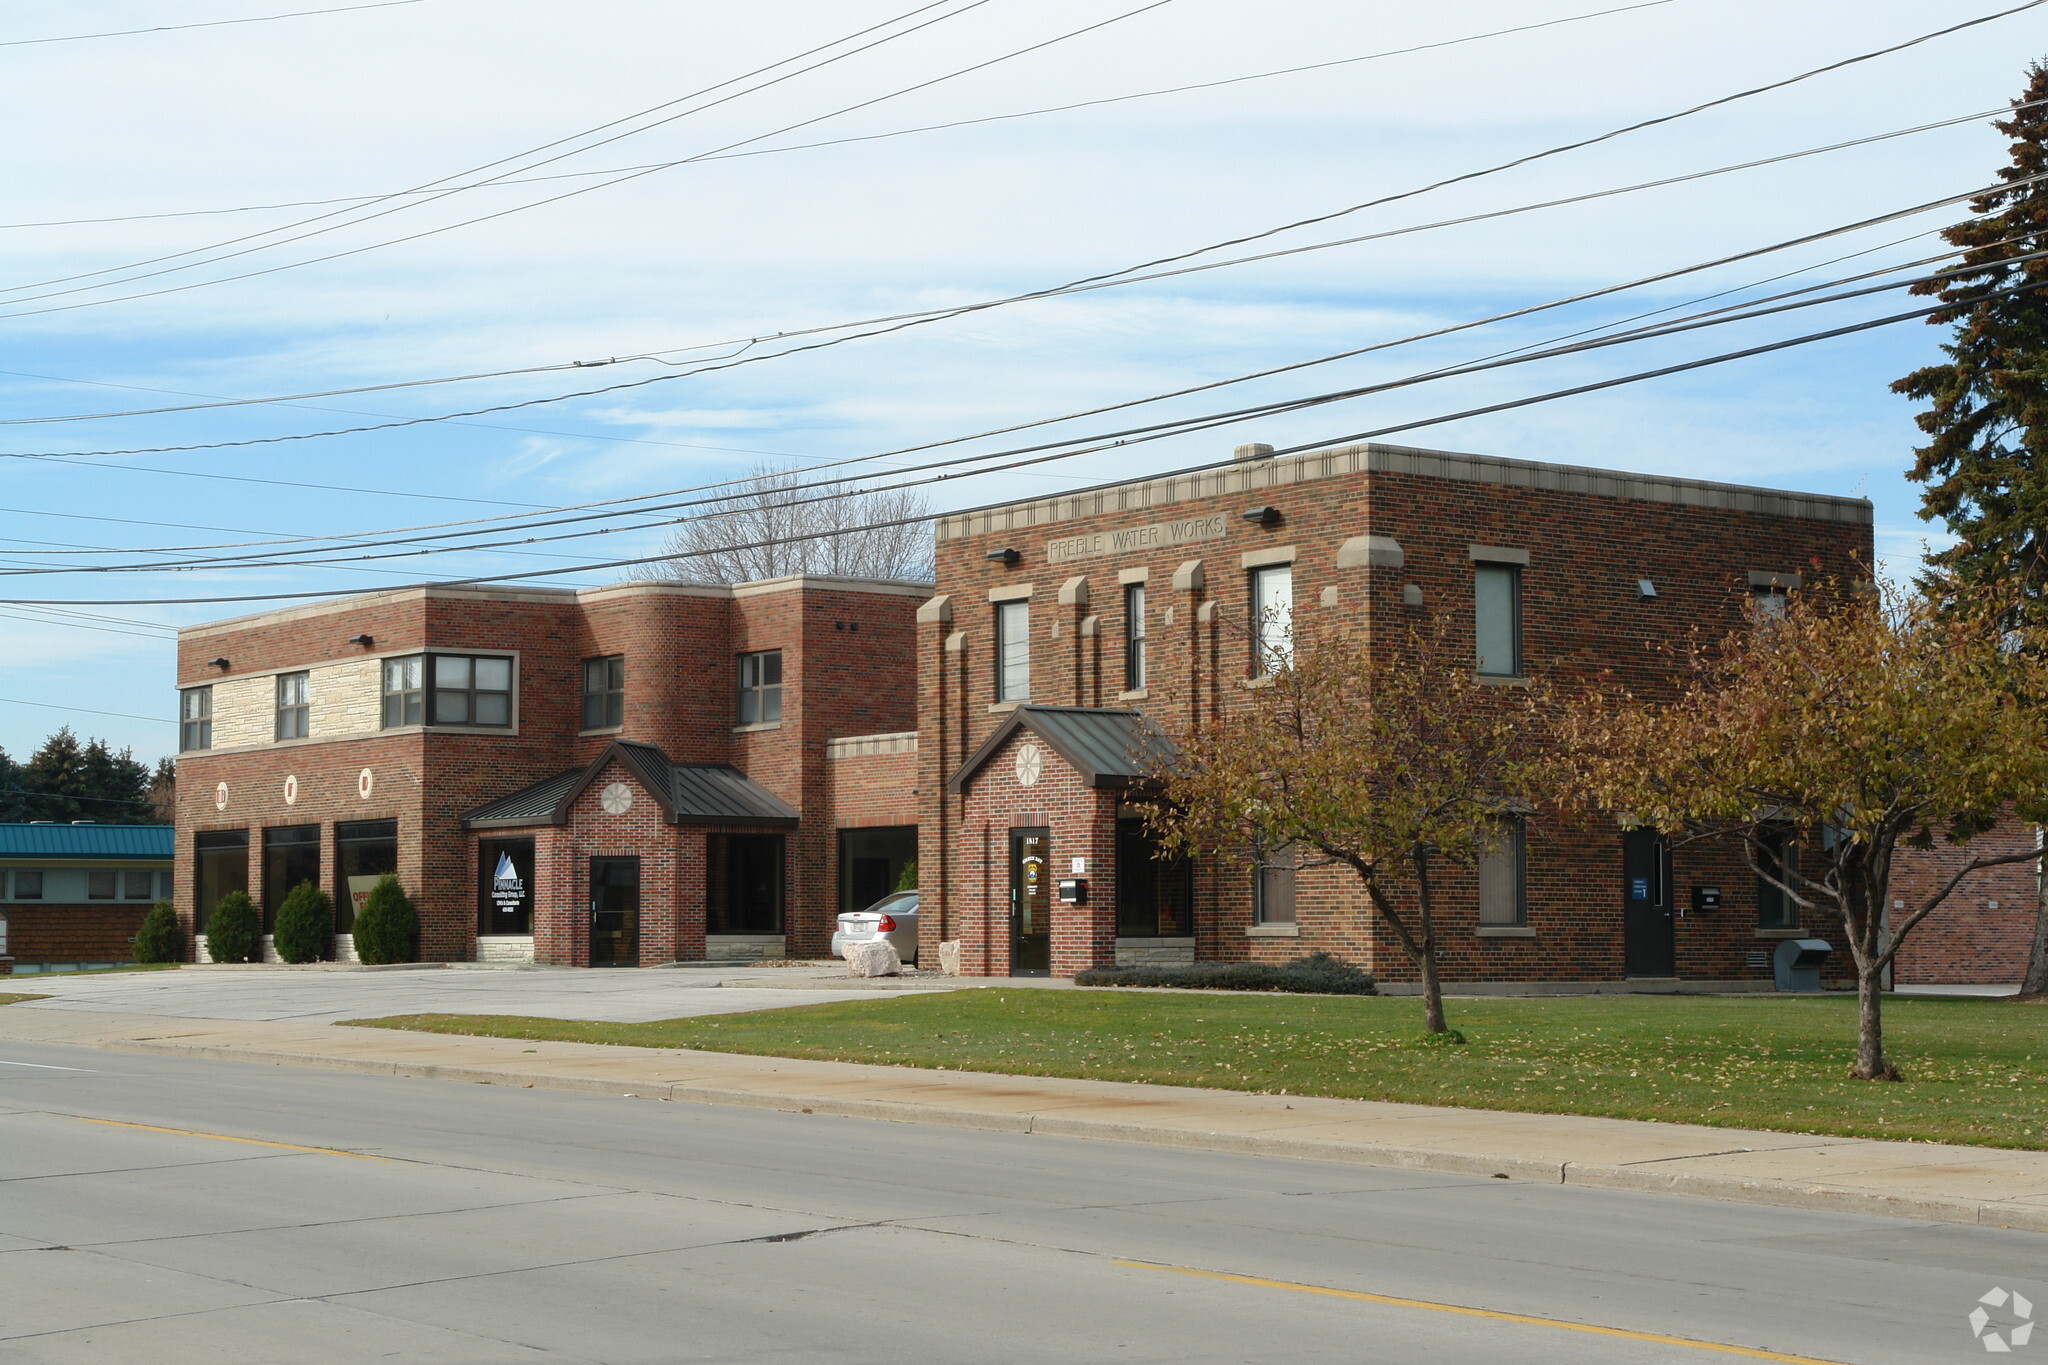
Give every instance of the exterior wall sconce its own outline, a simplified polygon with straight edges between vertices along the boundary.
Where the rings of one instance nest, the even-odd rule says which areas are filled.
[[[349,638],[348,643],[358,645],[366,648],[372,646],[374,642],[373,637],[368,634],[360,634]]]
[[[218,657],[208,661],[210,666],[215,667],[225,670],[230,666],[230,660],[225,657]]]
[[[985,556],[988,561],[1001,563],[1006,567],[1012,567],[1021,561],[1022,556],[1020,552],[1013,548],[1003,548],[988,551]]]
[[[1637,580],[1638,600],[1648,600],[1655,599],[1658,595],[1654,582],[1646,578]]]
[[[1405,608],[1418,609],[1423,606],[1423,592],[1420,584],[1407,584],[1402,588],[1402,602]]]
[[[1277,508],[1266,506],[1246,510],[1241,514],[1244,521],[1262,526],[1278,526],[1283,520],[1282,514]]]

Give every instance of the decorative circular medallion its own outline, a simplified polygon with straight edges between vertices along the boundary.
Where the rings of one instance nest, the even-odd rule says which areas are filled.
[[[229,789],[227,783],[223,782],[217,785],[214,796],[214,802],[217,809],[223,810],[227,807],[229,799]]]
[[[606,813],[614,815],[622,815],[630,811],[634,802],[633,792],[627,784],[620,782],[614,782],[605,787],[600,794],[600,804]]]
[[[283,798],[287,805],[295,804],[299,794],[297,775],[288,775],[284,782],[283,789]]]
[[[1025,745],[1018,749],[1014,762],[1014,774],[1019,786],[1030,787],[1036,785],[1042,775],[1044,763],[1042,751],[1036,745]]]
[[[374,777],[371,769],[365,768],[360,771],[357,783],[359,798],[365,800],[369,799],[374,789]]]

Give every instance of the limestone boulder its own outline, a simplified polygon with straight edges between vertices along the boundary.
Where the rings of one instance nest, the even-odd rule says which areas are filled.
[[[875,977],[901,975],[902,965],[894,945],[884,939],[847,944],[844,954],[847,965],[847,975],[854,977]]]
[[[960,940],[943,941],[939,946],[940,971],[947,975],[958,976],[960,972]]]

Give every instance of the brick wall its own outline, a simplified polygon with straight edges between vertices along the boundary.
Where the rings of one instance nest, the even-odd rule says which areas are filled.
[[[17,963],[132,961],[132,941],[149,907],[148,903],[111,904],[39,904],[15,902],[0,907],[8,926],[7,951]]]
[[[2029,860],[1980,870],[1969,875],[1936,911],[1911,931],[1896,960],[1894,983],[2013,985],[2023,980],[2036,925],[2038,900],[2036,860]],[[1901,850],[1893,869],[1892,888],[1895,913],[1909,911],[1942,885],[1971,857],[2026,852],[2036,847],[2034,827],[2010,817],[1998,827],[1961,848],[1938,842],[1929,850]]]

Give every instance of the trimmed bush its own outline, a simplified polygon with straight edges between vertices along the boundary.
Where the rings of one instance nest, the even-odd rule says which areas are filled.
[[[209,915],[205,933],[209,956],[215,963],[245,963],[260,959],[261,945],[260,919],[246,892],[234,891],[222,896]]]
[[[324,892],[307,880],[292,888],[278,909],[274,930],[274,943],[279,957],[285,962],[296,964],[322,960],[331,955],[334,917],[331,901]]]
[[[1114,986],[1367,995],[1376,994],[1376,984],[1371,974],[1320,951],[1282,966],[1260,963],[1209,963],[1186,966],[1115,967],[1090,969],[1075,974],[1076,984],[1086,986]]]
[[[916,859],[912,859],[905,864],[893,889],[897,892],[918,890],[918,863]]]
[[[172,903],[168,900],[157,900],[145,915],[134,941],[135,961],[145,964],[180,962],[183,954],[182,932]]]
[[[355,920],[353,938],[357,956],[362,963],[372,965],[416,961],[418,922],[416,910],[394,874],[385,874],[378,881]]]

